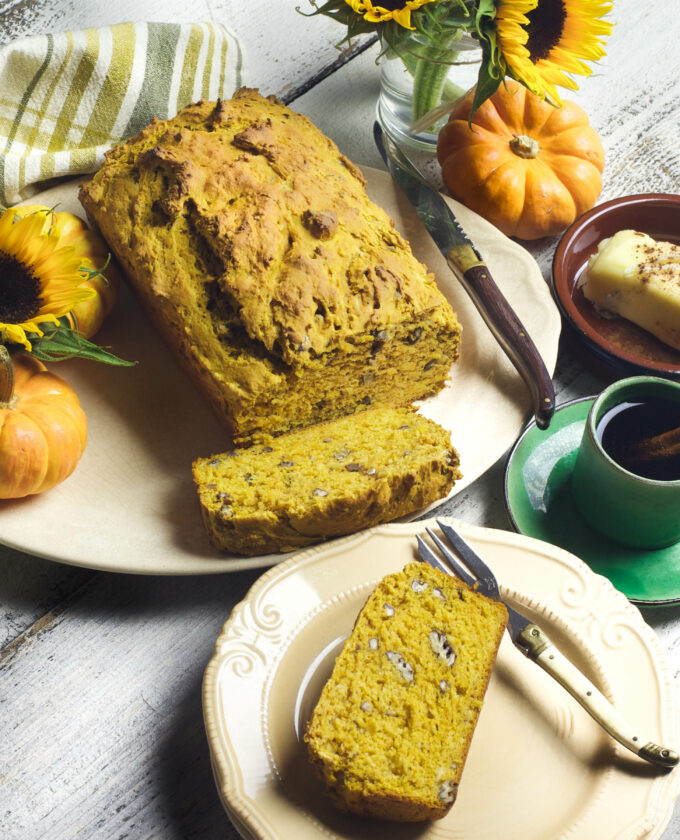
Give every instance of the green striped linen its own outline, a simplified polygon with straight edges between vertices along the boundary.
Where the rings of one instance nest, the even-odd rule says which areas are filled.
[[[0,202],[7,207],[38,192],[59,178],[92,172],[100,165],[106,151],[148,124],[153,117],[168,118],[193,100],[227,98],[241,85],[242,51],[237,39],[222,25],[209,23],[182,24],[145,22],[120,24],[18,40],[0,49]]]

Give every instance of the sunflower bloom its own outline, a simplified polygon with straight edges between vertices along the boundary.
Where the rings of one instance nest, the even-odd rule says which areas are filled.
[[[607,0],[499,0],[495,20],[498,44],[510,74],[535,94],[555,104],[561,104],[556,86],[577,90],[578,85],[568,74],[588,76],[592,70],[584,61],[596,61],[605,55],[604,40],[611,32],[613,26],[601,18],[612,10],[612,3]]]
[[[381,0],[375,3],[370,0],[345,0],[355,13],[362,14],[365,20],[374,23],[378,23],[393,20],[404,28],[413,29],[411,22],[411,12],[428,3],[437,2],[437,0]]]
[[[58,236],[49,234],[49,226],[44,213],[36,213],[20,218],[10,209],[0,215],[0,341],[21,344],[30,352],[31,344],[26,333],[43,334],[39,324],[48,322],[57,323],[59,318],[71,311],[76,304],[95,295],[94,289],[78,286],[83,281],[80,272],[81,260],[73,247],[60,245]]]

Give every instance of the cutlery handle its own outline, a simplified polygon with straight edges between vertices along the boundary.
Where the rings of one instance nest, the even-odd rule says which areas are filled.
[[[473,249],[453,248],[446,257],[447,263],[459,279],[486,323],[528,387],[532,397],[536,425],[541,429],[547,428],[554,413],[555,399],[553,383],[538,350],[519,319],[502,294],[492,277],[486,264],[476,259],[465,259],[474,255]],[[469,250],[471,255],[463,254],[464,250]]]
[[[679,757],[677,752],[641,738],[636,731],[616,710],[606,698],[552,643],[539,627],[530,624],[520,632],[518,640],[529,658],[533,660],[564,687],[609,734],[624,746],[645,760],[669,768],[678,764]]]

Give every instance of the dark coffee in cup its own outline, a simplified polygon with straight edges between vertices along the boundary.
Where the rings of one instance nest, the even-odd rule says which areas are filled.
[[[637,548],[654,549],[671,545],[680,540],[680,477],[675,454],[680,443],[680,383],[648,375],[620,379],[606,387],[595,399],[590,409],[571,476],[571,489],[575,504],[585,520],[597,530],[620,543]]]
[[[657,397],[632,397],[607,410],[597,424],[596,433],[604,450],[614,461],[626,470],[642,477],[660,481],[674,481],[680,479],[680,403]]]

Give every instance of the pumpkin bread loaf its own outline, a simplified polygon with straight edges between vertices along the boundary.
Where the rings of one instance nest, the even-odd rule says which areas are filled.
[[[118,258],[148,314],[240,444],[351,413],[373,404],[406,404],[440,391],[458,354],[460,329],[454,314],[425,267],[415,257],[384,211],[368,198],[362,173],[306,118],[254,90],[242,89],[229,101],[194,103],[169,120],[155,121],[136,136],[109,152],[99,172],[81,188],[80,200]]]
[[[252,555],[291,550],[326,538],[346,534],[408,514],[447,495],[459,475],[459,459],[450,442],[449,434],[434,422],[407,408],[380,407],[282,435],[265,444],[196,460],[193,469],[205,525],[214,545],[224,551]]]
[[[463,768],[507,619],[506,607],[483,596],[459,581],[421,563],[410,563],[400,572],[384,577],[365,604],[324,688],[306,730],[305,739],[312,764],[336,806],[366,816],[405,821],[436,819],[445,816],[455,800]]]

